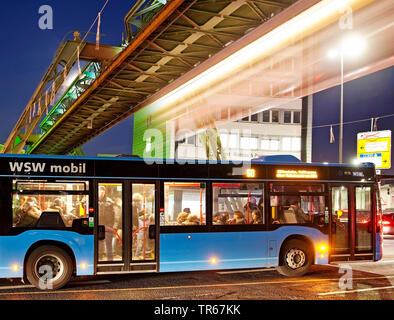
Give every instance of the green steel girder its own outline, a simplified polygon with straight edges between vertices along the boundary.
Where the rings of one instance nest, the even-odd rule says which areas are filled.
[[[126,32],[126,41],[128,42],[134,38],[155,16],[162,8],[167,2],[167,0],[138,0],[125,17],[124,20]]]
[[[101,73],[101,68],[99,63],[92,62],[87,64],[82,71],[82,75],[76,78],[67,90],[63,94],[56,104],[40,124],[41,134],[45,134],[67,110],[81,95],[93,82]]]

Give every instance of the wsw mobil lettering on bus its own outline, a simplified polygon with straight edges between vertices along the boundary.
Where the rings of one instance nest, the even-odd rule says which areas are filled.
[[[9,168],[12,173],[40,174],[48,173],[53,174],[72,174],[87,175],[87,163],[77,163],[72,162],[67,164],[54,164],[43,162],[33,162],[29,161],[27,162],[9,162]]]

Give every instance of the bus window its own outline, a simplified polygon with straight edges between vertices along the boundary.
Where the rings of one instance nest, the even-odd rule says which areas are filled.
[[[356,252],[368,252],[372,250],[372,230],[371,226],[372,216],[372,188],[368,186],[362,187],[355,187],[356,227]]]
[[[349,211],[349,207],[348,203],[349,199],[348,194],[348,186],[340,186],[338,187],[332,187],[332,219],[333,223],[332,228],[332,241],[335,252],[339,254],[349,252],[350,248],[349,237],[350,220]]]
[[[141,260],[155,260],[155,239],[151,239],[149,236],[149,227],[155,225],[155,184],[133,184],[132,187],[132,261]]]
[[[317,196],[301,195],[297,196],[279,195],[277,196],[271,196],[270,201],[272,216],[272,224],[305,224],[312,223],[321,226],[325,224],[325,196]]]
[[[205,183],[170,182],[165,184],[165,204],[164,213],[161,214],[160,220],[161,226],[187,226],[206,225],[206,187]]]
[[[83,194],[86,190],[87,184],[78,182],[74,184],[69,182],[65,183],[59,182],[54,183],[40,182],[24,182],[14,181],[14,189],[12,201],[13,223],[13,228],[33,228],[35,227],[43,212],[58,212],[60,215],[66,227],[72,227],[73,220],[88,217],[89,203],[89,199],[88,194]]]
[[[58,182],[50,183],[42,181],[43,182],[37,181],[33,181],[29,182],[23,181],[14,181],[14,189],[21,191],[28,191],[26,190],[35,191],[39,190],[46,191],[89,191],[89,186],[88,182],[61,182],[63,181]]]
[[[105,225],[105,239],[99,242],[99,261],[122,261],[122,212],[123,208],[122,199],[123,195],[122,192],[123,188],[122,184],[100,183],[98,190],[99,223],[101,225]]]
[[[239,224],[264,224],[264,192],[263,194],[264,184],[231,183],[213,183],[213,224],[216,225]]]
[[[324,185],[322,184],[318,184],[298,185],[300,184],[292,185],[272,184],[270,184],[270,192],[273,193],[317,193],[324,192]]]

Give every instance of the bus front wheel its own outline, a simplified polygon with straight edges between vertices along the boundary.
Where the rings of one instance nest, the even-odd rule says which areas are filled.
[[[69,255],[63,250],[55,246],[46,245],[38,248],[32,252],[27,261],[26,268],[26,276],[30,283],[39,289],[44,290],[53,290],[60,289],[68,283],[72,275],[73,269],[72,261]]]
[[[277,271],[282,275],[290,277],[295,277],[302,276],[307,273],[309,269],[313,262],[313,255],[309,245],[304,241],[296,239],[293,239],[284,244],[284,246],[281,251],[280,261],[280,265],[277,267]]]

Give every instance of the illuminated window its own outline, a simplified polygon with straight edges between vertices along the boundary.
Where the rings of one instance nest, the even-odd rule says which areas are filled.
[[[274,151],[278,151],[280,147],[280,141],[277,139],[274,139],[270,140],[270,150]]]
[[[324,185],[320,184],[316,184],[300,185],[299,184],[295,185],[272,184],[271,184],[270,187],[270,192],[275,193],[279,192],[282,193],[306,193],[310,192],[313,193],[324,192]]]
[[[315,224],[319,226],[323,226],[329,221],[325,219],[325,196],[299,195],[294,195],[290,196],[284,195],[271,195],[270,200],[272,219],[272,224]]]
[[[268,139],[264,139],[262,140],[261,141],[261,150],[269,150],[270,148],[270,140]]]
[[[106,233],[105,234],[105,239],[99,241],[98,256],[100,261],[122,261],[122,232],[121,232],[123,223],[122,218],[123,205],[122,201],[123,195],[123,188],[122,184],[100,183],[98,186],[98,212],[99,224],[105,226]]]
[[[292,139],[288,137],[286,137],[282,139],[282,150],[284,151],[288,151],[292,150]]]
[[[205,183],[170,182],[166,183],[164,188],[165,196],[165,201],[164,212],[160,218],[160,224],[163,226],[191,226],[206,225],[206,188]]]
[[[249,150],[254,150],[258,148],[258,140],[257,138],[245,137],[241,137],[240,146],[242,149]]]
[[[14,181],[14,190],[12,198],[13,223],[13,227],[18,228],[34,228],[39,220],[43,212],[58,212],[64,224],[64,227],[72,227],[73,220],[88,217],[89,213],[89,205],[88,182],[58,182],[52,183],[44,182],[34,182]]]
[[[237,148],[237,144],[238,136],[234,134],[230,134],[228,138],[228,147],[231,148]]]
[[[131,219],[132,225],[132,260],[143,260],[145,261],[154,260],[155,254],[155,240],[149,237],[149,228],[155,224],[155,184],[133,184],[131,197],[132,201],[132,215]],[[117,235],[109,234],[112,239],[112,244],[118,244],[117,240],[121,239],[120,234]],[[121,254],[117,255],[121,257]]]
[[[236,148],[237,146],[237,135],[233,134],[220,134],[220,138],[221,142],[223,148]]]
[[[301,149],[301,138],[297,137],[286,137],[282,138],[282,150],[285,151],[300,151]]]
[[[291,151],[301,151],[301,138],[297,137],[293,138],[292,137],[292,142],[291,145],[292,143]]]
[[[259,225],[264,224],[264,199],[263,184],[218,183],[213,183],[213,225],[235,225],[254,224]]]

